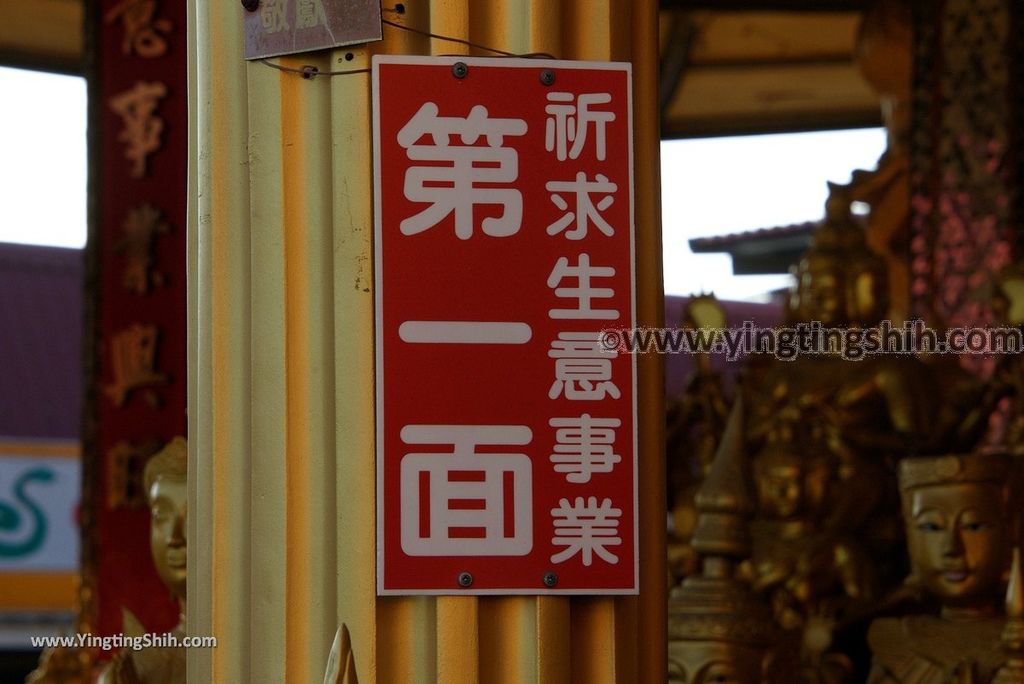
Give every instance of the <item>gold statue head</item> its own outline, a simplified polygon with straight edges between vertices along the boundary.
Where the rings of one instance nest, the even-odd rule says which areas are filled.
[[[150,544],[153,560],[161,579],[179,601],[183,603],[186,595],[187,557],[186,524],[187,520],[187,444],[184,438],[176,437],[148,461],[144,471],[144,486],[151,513],[151,525]]]
[[[998,595],[1002,576],[1008,565],[1012,534],[1012,514],[1009,501],[1010,482],[1013,469],[1011,456],[1001,453],[978,454],[904,459],[899,466],[899,479],[908,546],[915,577],[927,591],[939,599],[945,607],[970,608],[994,602]]]
[[[872,253],[866,243],[865,230],[852,215],[850,189],[846,186],[829,183],[829,195],[825,205],[826,219],[813,237],[811,245],[798,264],[795,272],[796,284],[791,299],[791,306],[798,319],[806,321],[816,320],[827,326],[878,323],[888,309],[885,262]]]

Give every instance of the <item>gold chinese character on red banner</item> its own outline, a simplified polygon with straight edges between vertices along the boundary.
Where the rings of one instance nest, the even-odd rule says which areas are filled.
[[[124,37],[122,43],[122,52],[126,55],[136,54],[141,57],[152,58],[163,56],[167,51],[167,41],[161,34],[169,34],[173,26],[169,20],[156,17],[157,9],[157,0],[123,0],[105,14],[104,20],[108,25],[120,20],[124,31]]]
[[[138,388],[167,383],[168,377],[156,369],[156,353],[159,331],[155,325],[145,325],[137,323],[111,337],[109,342],[111,351],[111,369],[114,380],[103,389],[116,406],[123,406],[132,391]]]
[[[145,82],[139,81],[134,87],[111,98],[109,105],[123,119],[124,127],[117,138],[126,144],[125,156],[133,163],[131,175],[136,178],[144,177],[146,173],[148,156],[161,147],[161,136],[164,129],[164,121],[155,113],[161,99],[167,95],[167,86],[161,82]]]
[[[161,286],[164,281],[164,274],[153,270],[154,252],[156,236],[169,232],[169,226],[163,219],[161,211],[150,204],[146,203],[131,210],[122,225],[123,237],[117,246],[118,252],[124,255],[126,263],[123,275],[123,283],[126,289],[134,294],[145,295],[151,290],[152,286]]]
[[[143,470],[148,459],[160,449],[162,443],[154,438],[134,445],[124,441],[119,442],[107,452],[105,457],[106,503],[108,509],[126,509],[144,508],[146,504],[146,494],[143,483]]]

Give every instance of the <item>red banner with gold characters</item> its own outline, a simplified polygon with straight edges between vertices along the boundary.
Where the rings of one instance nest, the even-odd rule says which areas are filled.
[[[80,631],[104,635],[122,633],[122,607],[131,611],[150,632],[163,632],[178,623],[178,607],[158,576],[150,556],[149,517],[141,474],[147,458],[177,435],[184,435],[186,423],[185,277],[187,138],[186,38],[185,3],[156,0],[96,0],[89,18],[92,43],[90,106],[90,193],[89,286],[91,347],[86,396],[88,402],[84,452],[85,490],[83,500],[83,582]]]

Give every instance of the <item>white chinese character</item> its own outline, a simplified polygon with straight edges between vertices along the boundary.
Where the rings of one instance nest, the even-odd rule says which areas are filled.
[[[290,29],[286,14],[287,10],[288,0],[263,0],[260,9],[261,22],[266,33],[276,33],[281,31]]]
[[[520,446],[530,444],[532,432],[527,426],[445,425],[406,425],[401,432],[402,440],[407,444],[451,446],[448,450],[405,454],[400,465],[400,510],[401,544],[403,551],[409,556],[521,556],[530,553],[533,544],[531,460],[526,454],[518,453],[477,452],[478,445]]]
[[[612,381],[612,359],[617,358],[617,352],[605,349],[598,340],[598,334],[587,332],[561,332],[558,340],[553,341],[547,356],[555,359],[555,380],[549,391],[549,399],[556,399],[564,393],[566,399],[573,401],[583,401],[602,400],[608,395],[617,400],[621,395],[620,391]]]
[[[554,418],[549,421],[549,425],[556,428],[556,443],[549,460],[555,464],[554,471],[566,474],[566,481],[573,483],[589,483],[592,473],[607,473],[612,471],[613,465],[621,461],[621,456],[613,452],[613,446],[615,439],[615,428],[620,427],[621,421],[616,418],[594,418],[585,413],[577,418]]]
[[[584,503],[583,497],[576,497],[572,506],[566,498],[560,500],[559,507],[551,510],[554,521],[554,537],[551,542],[555,546],[566,546],[563,550],[551,556],[552,563],[561,563],[581,552],[584,566],[591,566],[594,553],[610,564],[617,564],[618,558],[605,547],[621,545],[622,539],[616,535],[622,510],[613,507],[610,499],[605,497],[599,506],[596,497],[590,495]]]
[[[327,24],[327,19],[324,7],[321,0],[298,0],[296,21],[298,29],[305,29]]]
[[[481,222],[483,233],[495,237],[504,237],[518,233],[522,223],[522,194],[513,187],[498,188],[494,184],[511,185],[518,177],[518,154],[515,149],[503,146],[505,136],[523,136],[527,130],[527,123],[521,119],[488,118],[488,110],[482,105],[473,106],[467,118],[438,116],[438,105],[427,101],[398,133],[397,140],[407,151],[408,159],[416,161],[427,161],[430,165],[410,167],[405,173],[404,196],[412,202],[427,202],[432,205],[417,214],[403,220],[399,226],[403,235],[413,235],[432,228],[454,212],[455,216],[455,234],[462,239],[470,239],[474,229],[474,207],[478,205],[496,205],[501,207],[501,215],[484,218]],[[458,135],[463,145],[451,145],[451,137]],[[425,136],[429,136],[433,144],[416,144]],[[486,139],[486,146],[474,145],[481,136]]]
[[[608,111],[591,111],[589,106],[611,102],[610,93],[590,93],[580,95],[574,104],[573,93],[561,92],[552,92],[547,95],[548,104],[545,110],[548,115],[545,132],[545,145],[547,151],[555,151],[558,160],[563,162],[566,158],[577,159],[585,146],[589,129],[592,124],[595,132],[596,159],[603,161],[606,157],[606,147],[605,128],[606,124],[616,119],[615,113]],[[573,142],[572,147],[567,151],[567,142]]]
[[[586,173],[581,171],[576,174],[576,181],[551,181],[546,184],[546,189],[552,193],[551,200],[559,209],[566,212],[561,218],[547,227],[547,234],[555,235],[563,231],[571,224],[575,223],[574,229],[565,233],[565,237],[571,240],[579,240],[586,237],[590,220],[605,236],[612,236],[615,230],[604,219],[599,212],[606,210],[614,201],[613,193],[617,190],[617,185],[602,174],[597,174],[594,181],[587,180]],[[558,192],[567,192],[575,195],[575,211],[569,210],[570,204]],[[606,195],[595,205],[591,198],[592,195]]]
[[[600,288],[591,286],[591,279],[612,277],[616,274],[614,267],[591,267],[589,255],[584,253],[579,256],[578,265],[570,267],[568,258],[560,256],[547,281],[548,288],[555,288],[555,295],[562,298],[574,298],[579,301],[576,309],[549,309],[549,317],[555,319],[588,319],[611,320],[618,318],[619,312],[615,309],[591,309],[591,300],[598,298],[610,298],[615,294],[611,288]],[[578,287],[557,287],[565,277],[578,279]]]

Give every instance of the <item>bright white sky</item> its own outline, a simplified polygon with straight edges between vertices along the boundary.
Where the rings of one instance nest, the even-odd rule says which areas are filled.
[[[673,141],[662,143],[662,196],[666,293],[683,295],[712,289],[721,299],[750,299],[787,285],[789,276],[731,276],[731,259],[726,255],[693,255],[687,241],[692,237],[730,233],[822,218],[827,180],[847,182],[853,168],[874,168],[886,142],[881,128],[847,131]],[[84,79],[0,67],[0,172],[0,241],[83,248],[86,238],[86,89]]]

